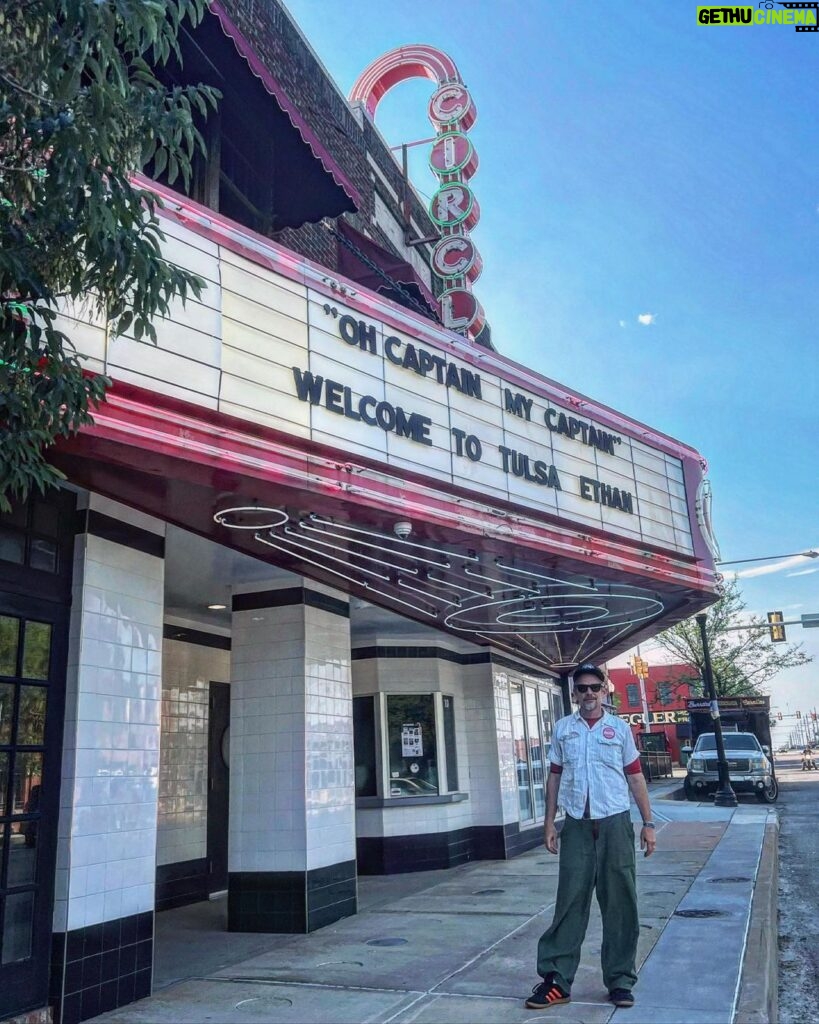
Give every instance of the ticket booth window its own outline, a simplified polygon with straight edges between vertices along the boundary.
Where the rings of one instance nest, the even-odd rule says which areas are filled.
[[[353,697],[353,718],[355,793],[357,799],[377,798],[387,800],[414,798],[448,798],[448,794],[457,793],[459,785],[456,698],[439,692],[420,694],[386,694],[384,692]]]
[[[395,797],[439,795],[439,784],[435,698],[433,694],[418,695],[387,695],[387,739],[389,762],[388,789],[384,796]]]

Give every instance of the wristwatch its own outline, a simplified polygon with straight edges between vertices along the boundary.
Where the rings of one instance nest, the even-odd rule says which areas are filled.
[[[642,826],[644,828],[656,829],[655,823],[652,821],[643,821]]]

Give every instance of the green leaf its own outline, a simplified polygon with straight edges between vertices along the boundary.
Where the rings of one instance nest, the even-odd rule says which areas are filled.
[[[71,338],[58,328],[58,295],[109,314],[113,332],[132,331],[137,339],[156,341],[154,320],[176,296],[199,295],[205,284],[192,274],[168,264],[161,256],[162,233],[155,216],[162,200],[132,184],[130,176],[153,156],[155,173],[189,181],[193,152],[203,144],[198,124],[219,97],[214,89],[163,86],[154,67],[178,51],[177,36],[184,21],[200,21],[206,6],[203,0],[34,0],[21,6],[0,0],[0,68],[13,68],[22,90],[4,88],[0,96],[0,296],[13,296],[19,307],[0,301],[0,507],[7,507],[9,494],[21,498],[32,488],[50,487],[60,476],[47,460],[47,451],[58,437],[69,436],[90,422],[111,381],[104,377],[85,378]],[[19,166],[23,160],[32,167],[31,174],[2,174],[3,165]]]

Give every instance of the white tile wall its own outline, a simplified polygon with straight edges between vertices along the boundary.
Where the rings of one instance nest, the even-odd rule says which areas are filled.
[[[504,821],[500,776],[498,740],[494,689],[493,668],[489,663],[462,667],[464,682],[464,713],[469,755],[469,786],[473,825],[498,825]]]
[[[153,909],[159,756],[164,560],[91,535],[80,535],[75,544],[73,600],[70,627],[58,858],[58,884],[54,915],[55,931],[70,930]],[[106,504],[104,511],[110,515],[115,509]]]
[[[301,605],[233,613],[231,662],[231,767],[229,871],[302,871],[355,859],[355,843],[349,619],[321,610]]]
[[[157,863],[163,865],[205,858],[207,854],[208,715],[209,681],[228,681],[230,673],[230,652],[166,638],[163,646],[161,729],[158,802]]]
[[[351,667],[349,619],[307,606],[305,612],[305,812],[307,835],[307,870],[355,859],[355,823]]]

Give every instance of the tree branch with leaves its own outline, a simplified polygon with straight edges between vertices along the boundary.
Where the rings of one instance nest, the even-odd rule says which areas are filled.
[[[810,662],[812,658],[797,644],[772,644],[769,638],[768,624],[760,615],[742,616],[746,606],[737,580],[733,578],[725,582],[723,595],[707,612],[706,632],[711,657],[715,688],[718,696],[763,695],[767,684],[781,672]],[[699,674],[686,681],[698,686],[704,670],[702,643],[698,624],[693,617],[676,624],[655,637],[654,641],[682,662],[694,666]]]
[[[181,61],[177,36],[185,20],[195,24],[205,15],[205,0],[0,0],[0,440],[0,507],[7,507],[11,497],[24,498],[32,486],[42,491],[62,476],[47,460],[48,446],[89,424],[111,381],[83,372],[79,352],[56,318],[68,303],[83,303],[105,321],[112,336],[130,329],[136,339],[156,340],[153,318],[168,313],[172,299],[199,295],[205,284],[196,275],[166,262],[161,255],[162,234],[157,213],[161,201],[151,192],[132,184],[132,175],[150,163],[188,186],[195,154],[205,148],[199,128],[219,97],[207,86],[165,86],[155,72],[173,56]]]

